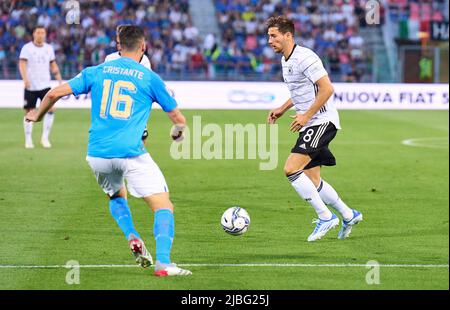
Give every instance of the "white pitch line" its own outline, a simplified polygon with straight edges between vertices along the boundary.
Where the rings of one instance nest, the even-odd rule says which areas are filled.
[[[339,268],[372,267],[377,266],[385,268],[449,268],[449,264],[381,264],[377,265],[373,264],[319,264],[285,263],[252,263],[230,264],[204,264],[189,263],[185,264],[178,264],[178,266],[187,267],[292,267],[315,268]],[[35,265],[37,266],[29,265],[0,265],[0,269],[57,269],[64,268],[68,269],[77,268],[138,268],[138,265],[67,265]]]
[[[401,142],[404,145],[415,147],[431,148],[436,149],[448,149],[448,145],[438,144],[432,144],[434,143],[431,141],[437,141],[437,143],[439,143],[439,141],[445,141],[443,142],[449,141],[447,137],[436,137],[432,138],[418,138],[406,139]],[[429,143],[426,142],[428,141]]]
[[[371,264],[313,264],[291,263],[244,263],[242,264],[180,264],[180,266],[193,267],[305,267],[309,268],[320,267],[334,267],[338,268],[347,267],[370,267],[377,266],[381,267],[398,268],[449,268],[448,264],[437,265],[423,264],[381,264],[377,265]]]

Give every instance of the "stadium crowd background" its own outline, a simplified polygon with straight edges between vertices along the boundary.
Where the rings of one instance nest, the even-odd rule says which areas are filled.
[[[136,24],[142,26],[146,33],[148,48],[147,52],[154,70],[166,79],[179,80],[207,79],[224,80],[253,80],[268,81],[281,79],[280,59],[267,44],[265,20],[272,15],[284,14],[295,21],[297,42],[319,54],[334,81],[341,82],[366,82],[370,80],[373,53],[360,33],[366,27],[364,6],[367,1],[351,0],[309,0],[305,1],[273,0],[213,0],[219,35],[211,33],[202,36],[190,13],[189,0],[116,0],[80,1],[80,25],[66,24],[65,0],[0,1],[0,79],[20,79],[17,66],[20,51],[23,45],[31,40],[31,33],[34,25],[43,25],[47,30],[47,42],[53,45],[58,63],[65,79],[72,77],[85,67],[101,63],[107,54],[116,51],[115,37],[116,26],[122,24]],[[391,0],[383,2],[389,6],[391,19],[399,24],[398,37],[411,37],[429,25],[430,20],[440,21],[444,19],[442,12],[444,1]],[[384,23],[384,7],[381,5],[380,26]]]

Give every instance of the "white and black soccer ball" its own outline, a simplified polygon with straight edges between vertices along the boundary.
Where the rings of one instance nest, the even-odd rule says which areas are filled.
[[[222,227],[228,234],[235,235],[239,235],[243,234],[247,231],[250,224],[250,219],[249,215],[246,210],[238,206],[234,206],[226,210],[223,214],[221,219],[221,223]]]

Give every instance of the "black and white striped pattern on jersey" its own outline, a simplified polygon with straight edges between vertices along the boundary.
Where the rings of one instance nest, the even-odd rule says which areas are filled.
[[[310,54],[306,57],[305,58],[301,57],[301,59],[299,62],[300,56],[299,58],[298,53],[295,58],[292,58],[296,60],[297,60],[299,64],[300,67],[306,66],[306,69],[303,70],[303,72],[313,64],[317,61],[317,60],[314,54]],[[311,62],[310,58],[314,59],[313,60],[313,62]]]
[[[316,148],[317,148],[318,144],[318,143],[320,140],[320,139],[326,130],[327,126],[328,126],[329,122],[327,122],[323,124],[319,126],[319,127],[312,142],[311,143],[311,147]]]
[[[319,89],[317,84],[314,84],[314,89],[315,95],[317,98],[317,96]],[[325,104],[324,106],[320,108],[319,113],[323,113],[327,111]]]
[[[327,111],[326,106],[324,106],[320,108],[319,113],[323,113]]]
[[[301,104],[302,103],[313,103],[315,99],[314,97],[308,97],[307,94],[299,94],[297,95],[291,95],[291,98],[294,99],[295,99],[295,103]]]
[[[313,65],[319,61],[320,60],[317,60],[313,62],[306,67],[302,72],[303,73]]]
[[[294,91],[299,89],[305,86],[303,85],[299,82],[292,82],[290,83],[289,83],[288,87],[289,91]],[[292,84],[295,87],[291,87]]]

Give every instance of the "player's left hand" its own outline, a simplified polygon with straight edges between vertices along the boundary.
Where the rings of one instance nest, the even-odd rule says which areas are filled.
[[[300,131],[302,127],[303,127],[308,123],[309,119],[308,116],[307,118],[304,114],[298,114],[294,115],[290,115],[289,117],[295,120],[290,124],[290,131],[295,132],[296,132]]]
[[[30,111],[26,114],[25,119],[28,122],[39,122],[40,120],[38,110],[35,109]]]

